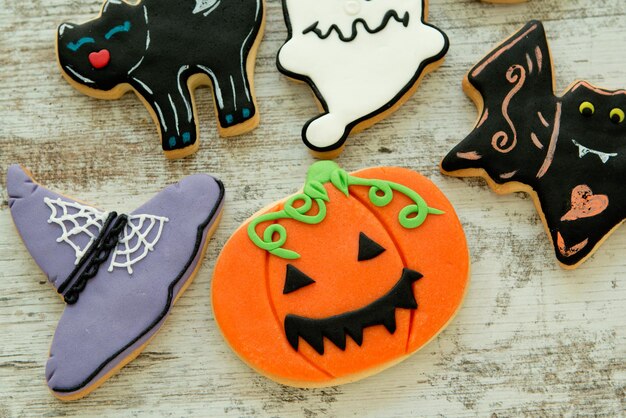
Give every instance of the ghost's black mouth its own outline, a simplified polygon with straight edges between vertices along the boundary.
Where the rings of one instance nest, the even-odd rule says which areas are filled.
[[[400,279],[388,293],[364,307],[356,310],[325,318],[313,319],[290,314],[286,316],[284,323],[285,333],[290,344],[297,352],[300,337],[310,344],[320,355],[324,355],[324,343],[323,338],[325,337],[343,351],[346,347],[346,335],[348,335],[360,346],[363,341],[363,328],[379,325],[383,325],[391,335],[396,331],[395,309],[417,309],[417,303],[413,293],[412,284],[423,276],[421,274],[408,268],[404,268]]]
[[[386,12],[379,26],[371,29],[368,24],[364,19],[360,18],[355,19],[352,24],[349,36],[344,35],[340,28],[336,24],[332,24],[325,33],[320,29],[318,27],[319,21],[317,21],[305,29],[302,33],[305,35],[310,32],[315,33],[319,38],[324,40],[331,36],[333,32],[336,32],[340,40],[344,42],[350,42],[357,38],[358,32],[358,25],[360,24],[364,30],[371,34],[375,34],[385,29],[388,24],[392,19],[406,27],[408,27],[409,21],[409,13],[405,12],[401,18],[397,12],[391,9]]]

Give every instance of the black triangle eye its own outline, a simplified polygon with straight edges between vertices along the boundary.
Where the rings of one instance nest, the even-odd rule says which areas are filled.
[[[372,259],[378,256],[384,252],[386,249],[374,241],[362,232],[361,232],[359,236],[359,244],[358,261],[363,261]]]
[[[285,282],[283,290],[283,294],[288,294],[312,284],[316,282],[314,280],[292,265],[289,264],[287,265]]]

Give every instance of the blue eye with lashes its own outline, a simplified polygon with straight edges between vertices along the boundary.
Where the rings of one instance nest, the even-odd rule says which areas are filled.
[[[116,34],[120,32],[127,32],[131,29],[131,25],[129,21],[125,21],[122,25],[119,25],[114,27],[107,32],[104,37],[108,40]]]
[[[71,42],[67,44],[68,49],[73,50],[71,51],[76,52],[82,45],[90,43],[95,43],[95,40],[91,37],[84,37],[75,42]]]

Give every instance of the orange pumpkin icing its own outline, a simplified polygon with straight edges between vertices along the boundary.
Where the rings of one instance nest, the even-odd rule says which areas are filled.
[[[227,342],[240,358],[257,371],[281,383],[302,387],[334,385],[356,380],[386,368],[420,349],[441,331],[457,312],[468,285],[469,265],[468,249],[461,225],[450,202],[430,180],[410,170],[392,167],[369,168],[348,175],[333,162],[323,161],[312,165],[303,193],[312,196],[310,209],[302,215],[318,218],[312,224],[288,216],[280,217],[286,206],[302,207],[303,200],[299,198],[290,204],[286,199],[255,215],[241,226],[227,242],[216,263],[212,287],[212,302],[216,320]],[[417,202],[421,210],[428,208],[428,213],[419,226],[411,225],[412,214],[402,223],[399,217],[405,208]],[[363,251],[362,234],[384,250],[372,258],[359,261],[359,252]],[[286,284],[288,265],[305,275],[294,291]],[[371,193],[383,194],[383,185],[391,185],[392,199],[383,205],[372,202]],[[413,280],[402,296],[389,296],[404,279],[403,272],[413,272]],[[385,302],[397,297],[410,304],[411,293],[417,303],[417,308],[390,308]],[[299,317],[300,328],[292,328],[292,344],[288,338],[285,322],[288,316]],[[264,237],[264,230],[277,225],[284,227],[285,240],[280,247],[274,244],[282,238],[276,230]],[[376,186],[359,184],[361,179],[372,180]],[[363,335],[352,338],[360,328]],[[306,332],[314,336],[307,341]],[[386,317],[387,325],[380,323]]]

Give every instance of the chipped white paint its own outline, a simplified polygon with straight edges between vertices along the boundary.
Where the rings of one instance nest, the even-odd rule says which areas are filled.
[[[464,73],[494,45],[531,18],[544,19],[554,58],[559,92],[580,77],[607,88],[626,88],[626,58],[618,46],[626,44],[626,3],[622,0],[534,0],[517,6],[492,6],[473,0],[431,0],[430,20],[449,34],[452,46],[443,68],[426,77],[415,95],[395,115],[349,140],[339,162],[348,170],[380,164],[405,166],[421,171],[439,185],[454,203],[465,226],[472,253],[472,282],[463,309],[445,332],[411,358],[386,372],[354,384],[321,390],[301,390],[279,386],[252,372],[228,349],[214,323],[210,303],[210,277],[219,249],[237,226],[255,210],[298,189],[312,159],[299,139],[302,123],[318,113],[307,87],[287,81],[275,70],[275,54],[286,36],[279,0],[268,1],[266,41],[261,45],[255,80],[262,121],[257,131],[230,140],[217,137],[212,102],[206,88],[196,92],[202,145],[196,155],[181,161],[165,161],[156,131],[142,104],[132,94],[118,101],[95,100],[77,93],[62,79],[54,61],[54,32],[62,21],[80,22],[96,15],[102,4],[97,0],[42,0],[20,1],[0,0],[0,238],[0,416],[112,416],[116,415],[357,417],[472,416],[484,417],[585,415],[624,416],[626,377],[626,328],[624,318],[626,293],[626,227],[616,232],[589,261],[572,273],[560,269],[530,199],[520,195],[496,196],[480,180],[459,180],[440,176],[436,166],[440,158],[470,130],[477,113],[459,86]],[[159,334],[143,354],[86,399],[64,405],[46,391],[44,369],[47,353],[63,304],[26,251],[11,224],[6,201],[5,170],[12,161],[28,165],[41,182],[109,210],[131,211],[163,186],[191,173],[208,172],[223,178],[228,192],[223,220],[209,246],[204,265]]]

